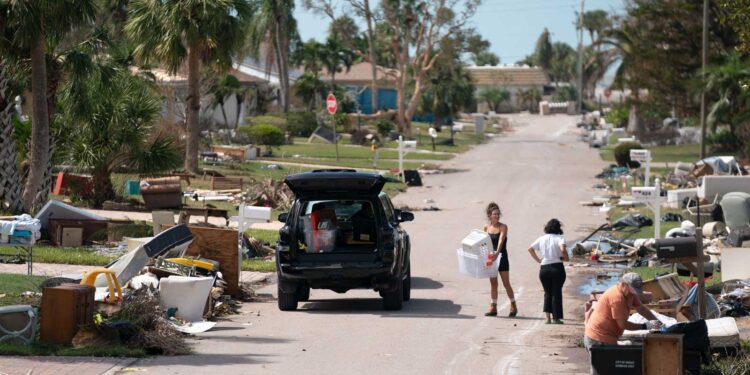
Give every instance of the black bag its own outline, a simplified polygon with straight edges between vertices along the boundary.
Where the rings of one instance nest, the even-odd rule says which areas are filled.
[[[711,359],[710,350],[710,345],[706,323],[703,319],[694,321],[678,323],[671,326],[666,329],[665,333],[678,334],[683,334],[683,351],[693,351],[701,353],[701,356],[704,364],[709,364]]]

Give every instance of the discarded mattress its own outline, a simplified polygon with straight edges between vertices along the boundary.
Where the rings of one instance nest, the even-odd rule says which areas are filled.
[[[143,246],[147,255],[152,258],[160,256],[171,257],[181,257],[187,249],[193,239],[192,234],[185,223],[170,228],[161,232]]]
[[[168,310],[172,308],[177,308],[175,316],[189,322],[203,321],[203,313],[209,294],[214,283],[214,277],[197,277],[171,276],[166,278],[161,278],[159,286],[159,295],[160,305],[163,309]]]
[[[94,220],[106,220],[105,218],[82,209],[74,207],[56,200],[49,200],[37,214],[35,218],[39,220],[42,228],[47,228],[48,226],[49,219],[68,219],[79,220],[83,219]]]
[[[706,323],[708,330],[708,334],[711,348],[725,348],[738,347],[740,343],[740,339],[739,330],[733,317],[724,317],[717,319],[707,319]]]
[[[105,267],[114,271],[120,284],[124,286],[130,280],[141,272],[143,268],[147,265],[149,258],[145,251],[143,246],[139,246],[134,250],[127,253]],[[98,288],[108,286],[105,274],[100,274],[93,285]]]

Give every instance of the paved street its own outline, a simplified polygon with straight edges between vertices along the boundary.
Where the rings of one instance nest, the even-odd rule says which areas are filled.
[[[213,371],[221,375],[254,373],[275,374],[557,374],[588,373],[586,352],[576,344],[583,331],[581,297],[576,300],[574,269],[568,268],[566,326],[543,325],[541,284],[538,279],[538,266],[526,253],[529,244],[541,234],[544,223],[552,217],[561,219],[567,241],[586,235],[584,228],[600,223],[603,219],[593,208],[579,206],[578,202],[590,198],[594,175],[604,166],[595,150],[576,140],[575,117],[558,116],[546,117],[517,115],[513,117],[517,125],[512,133],[497,138],[444,164],[452,173],[423,176],[424,187],[414,188],[396,198],[396,204],[416,207],[437,206],[441,211],[417,211],[415,221],[405,225],[412,238],[412,300],[399,312],[383,312],[378,294],[372,291],[351,291],[343,295],[328,291],[312,290],[310,302],[302,303],[299,312],[278,312],[275,300],[245,304],[242,314],[220,322],[216,328],[198,336],[195,345],[196,354],[188,357],[160,357],[138,360],[121,366],[123,371],[140,371],[156,374],[195,374]],[[468,278],[457,272],[455,250],[464,236],[473,228],[481,228],[484,223],[484,207],[494,199],[503,210],[502,221],[509,225],[509,252],[511,281],[519,304],[519,318],[507,319],[508,305],[504,290],[500,290],[500,318],[483,317],[489,303],[488,281]],[[267,296],[275,295],[275,284],[259,290]]]

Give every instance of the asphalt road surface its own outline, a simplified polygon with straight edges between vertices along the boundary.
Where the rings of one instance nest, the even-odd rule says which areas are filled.
[[[580,300],[566,299],[566,325],[544,325],[542,317],[542,291],[538,276],[538,266],[525,251],[531,242],[541,234],[544,223],[553,216],[563,222],[566,239],[570,241],[585,235],[585,227],[598,224],[604,219],[593,208],[579,206],[579,201],[590,199],[593,177],[604,165],[595,151],[577,140],[576,117],[519,115],[513,117],[514,130],[444,164],[450,173],[423,176],[424,186],[410,189],[395,199],[396,204],[417,208],[436,206],[440,211],[415,211],[415,221],[404,224],[412,237],[412,298],[400,312],[383,311],[378,293],[368,290],[354,290],[343,294],[313,289],[310,302],[301,303],[298,312],[280,312],[271,296],[277,288],[272,284],[258,291],[269,296],[267,302],[245,303],[242,315],[220,322],[214,330],[201,334],[195,343],[196,355],[185,357],[162,357],[138,360],[128,366],[133,370],[163,374],[344,374],[559,374],[588,372],[586,352],[574,343],[583,332],[580,311]],[[519,317],[507,319],[508,299],[501,287],[498,318],[483,317],[489,303],[489,282],[458,274],[455,250],[464,236],[473,228],[481,228],[485,222],[484,209],[490,201],[498,202],[503,212],[501,221],[509,225],[508,242],[511,281],[519,307]],[[568,268],[569,276],[565,291],[567,297],[576,295],[574,269]]]

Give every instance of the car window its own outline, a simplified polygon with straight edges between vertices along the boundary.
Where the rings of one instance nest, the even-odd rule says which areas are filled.
[[[395,216],[393,207],[387,195],[383,195],[379,197],[381,201],[384,209],[387,220],[391,223],[395,221]]]

